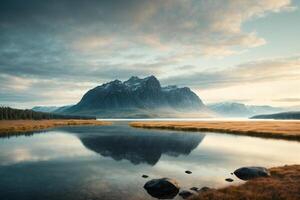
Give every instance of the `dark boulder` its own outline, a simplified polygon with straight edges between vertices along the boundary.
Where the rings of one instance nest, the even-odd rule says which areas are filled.
[[[180,192],[179,195],[180,196],[184,199],[186,199],[192,196],[193,194],[193,193],[187,190],[184,190]]]
[[[225,181],[229,182],[233,182],[234,180],[231,178],[226,178]]]
[[[211,188],[205,186],[203,187],[198,191],[201,192],[205,192],[211,190]]]
[[[190,190],[197,191],[200,189],[197,187],[191,187]]]
[[[153,197],[160,199],[171,199],[175,197],[178,193],[180,188],[177,182],[174,180],[167,178],[163,178],[159,179],[153,179],[149,181],[144,185],[144,189]]]
[[[266,168],[262,167],[243,167],[234,171],[234,174],[239,178],[242,180],[248,180],[260,177],[266,177],[270,176],[270,173]]]

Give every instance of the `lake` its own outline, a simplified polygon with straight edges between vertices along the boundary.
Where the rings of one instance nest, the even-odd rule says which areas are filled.
[[[89,126],[57,128],[27,136],[0,137],[0,200],[17,200],[54,199],[58,200],[91,199],[153,199],[143,188],[144,183],[153,178],[169,177],[177,180],[183,190],[195,186],[221,187],[242,182],[229,173],[240,167],[256,165],[268,167],[300,163],[300,142],[259,138],[216,133],[137,129],[128,126],[126,122],[115,122],[112,126]],[[226,182],[224,178],[233,178],[234,182],[230,183]],[[190,170],[193,174],[186,174],[185,170]],[[148,175],[150,178],[142,178],[143,174]],[[178,195],[175,199],[181,199]]]

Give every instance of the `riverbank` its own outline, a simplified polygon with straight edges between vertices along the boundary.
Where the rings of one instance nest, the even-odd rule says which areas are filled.
[[[221,199],[225,200],[242,199],[255,199],[260,200],[275,199],[296,200],[300,199],[300,165],[289,165],[291,166],[276,167],[270,169],[271,176],[266,178],[259,178],[247,181],[247,182],[241,185],[235,186],[230,186],[225,188],[219,189],[213,189],[203,192],[201,192],[196,196],[190,199],[197,200],[217,200]]]
[[[138,128],[147,128],[166,129],[186,131],[196,131],[217,132],[226,133],[259,137],[292,140],[300,141],[300,121],[199,121],[197,122],[135,122],[129,123],[130,126]]]
[[[0,120],[0,137],[1,135],[14,134],[19,134],[36,131],[41,131],[45,129],[50,128],[66,126],[90,125],[95,126],[99,126],[112,124],[109,122],[105,122],[94,120]]]

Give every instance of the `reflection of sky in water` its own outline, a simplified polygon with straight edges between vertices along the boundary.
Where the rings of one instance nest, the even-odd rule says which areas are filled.
[[[41,161],[57,159],[62,159],[68,157],[74,158],[80,156],[86,156],[93,155],[93,153],[85,149],[81,143],[76,136],[69,134],[55,132],[50,134],[48,133],[37,134],[32,136],[23,136],[0,139],[0,165],[5,165],[29,161]]]
[[[183,188],[208,186],[215,187],[221,187],[230,184],[224,181],[224,178],[231,177],[230,172],[241,166],[258,165],[269,167],[290,164],[300,163],[300,158],[298,154],[300,150],[300,144],[296,142],[221,134],[207,133],[206,134],[151,130],[135,129],[129,127],[116,125],[104,127],[82,127],[57,129],[44,133],[31,136],[23,136],[0,139],[0,199],[36,199],[94,199],[151,199],[144,190],[143,186],[147,179],[140,178],[142,174],[148,174],[150,178],[165,177],[176,178]],[[194,173],[190,175],[185,174],[184,170],[190,170]],[[234,184],[239,183],[234,176]]]

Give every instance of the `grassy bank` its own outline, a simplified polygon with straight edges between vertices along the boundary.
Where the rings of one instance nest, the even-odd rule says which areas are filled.
[[[200,192],[199,195],[192,198],[194,200],[221,200],[219,199],[228,200],[232,200],[241,199],[248,200],[252,199],[261,200],[274,199],[296,200],[300,199],[300,165],[293,165],[289,166],[270,168],[271,177],[254,179],[246,182],[247,183],[237,186],[231,186],[217,190],[213,189],[205,192]]]
[[[300,121],[238,121],[210,121],[208,122],[204,121],[199,122],[134,122],[130,123],[130,126],[140,128],[148,128],[169,129],[174,130],[193,131],[197,131],[218,132],[227,133],[260,137],[269,138],[274,138],[292,140],[300,141]]]
[[[43,130],[49,128],[66,126],[87,125],[93,125],[97,126],[102,125],[107,125],[111,124],[109,122],[105,122],[94,120],[65,120],[61,119],[63,120],[0,120],[0,135],[14,134],[30,132]]]

